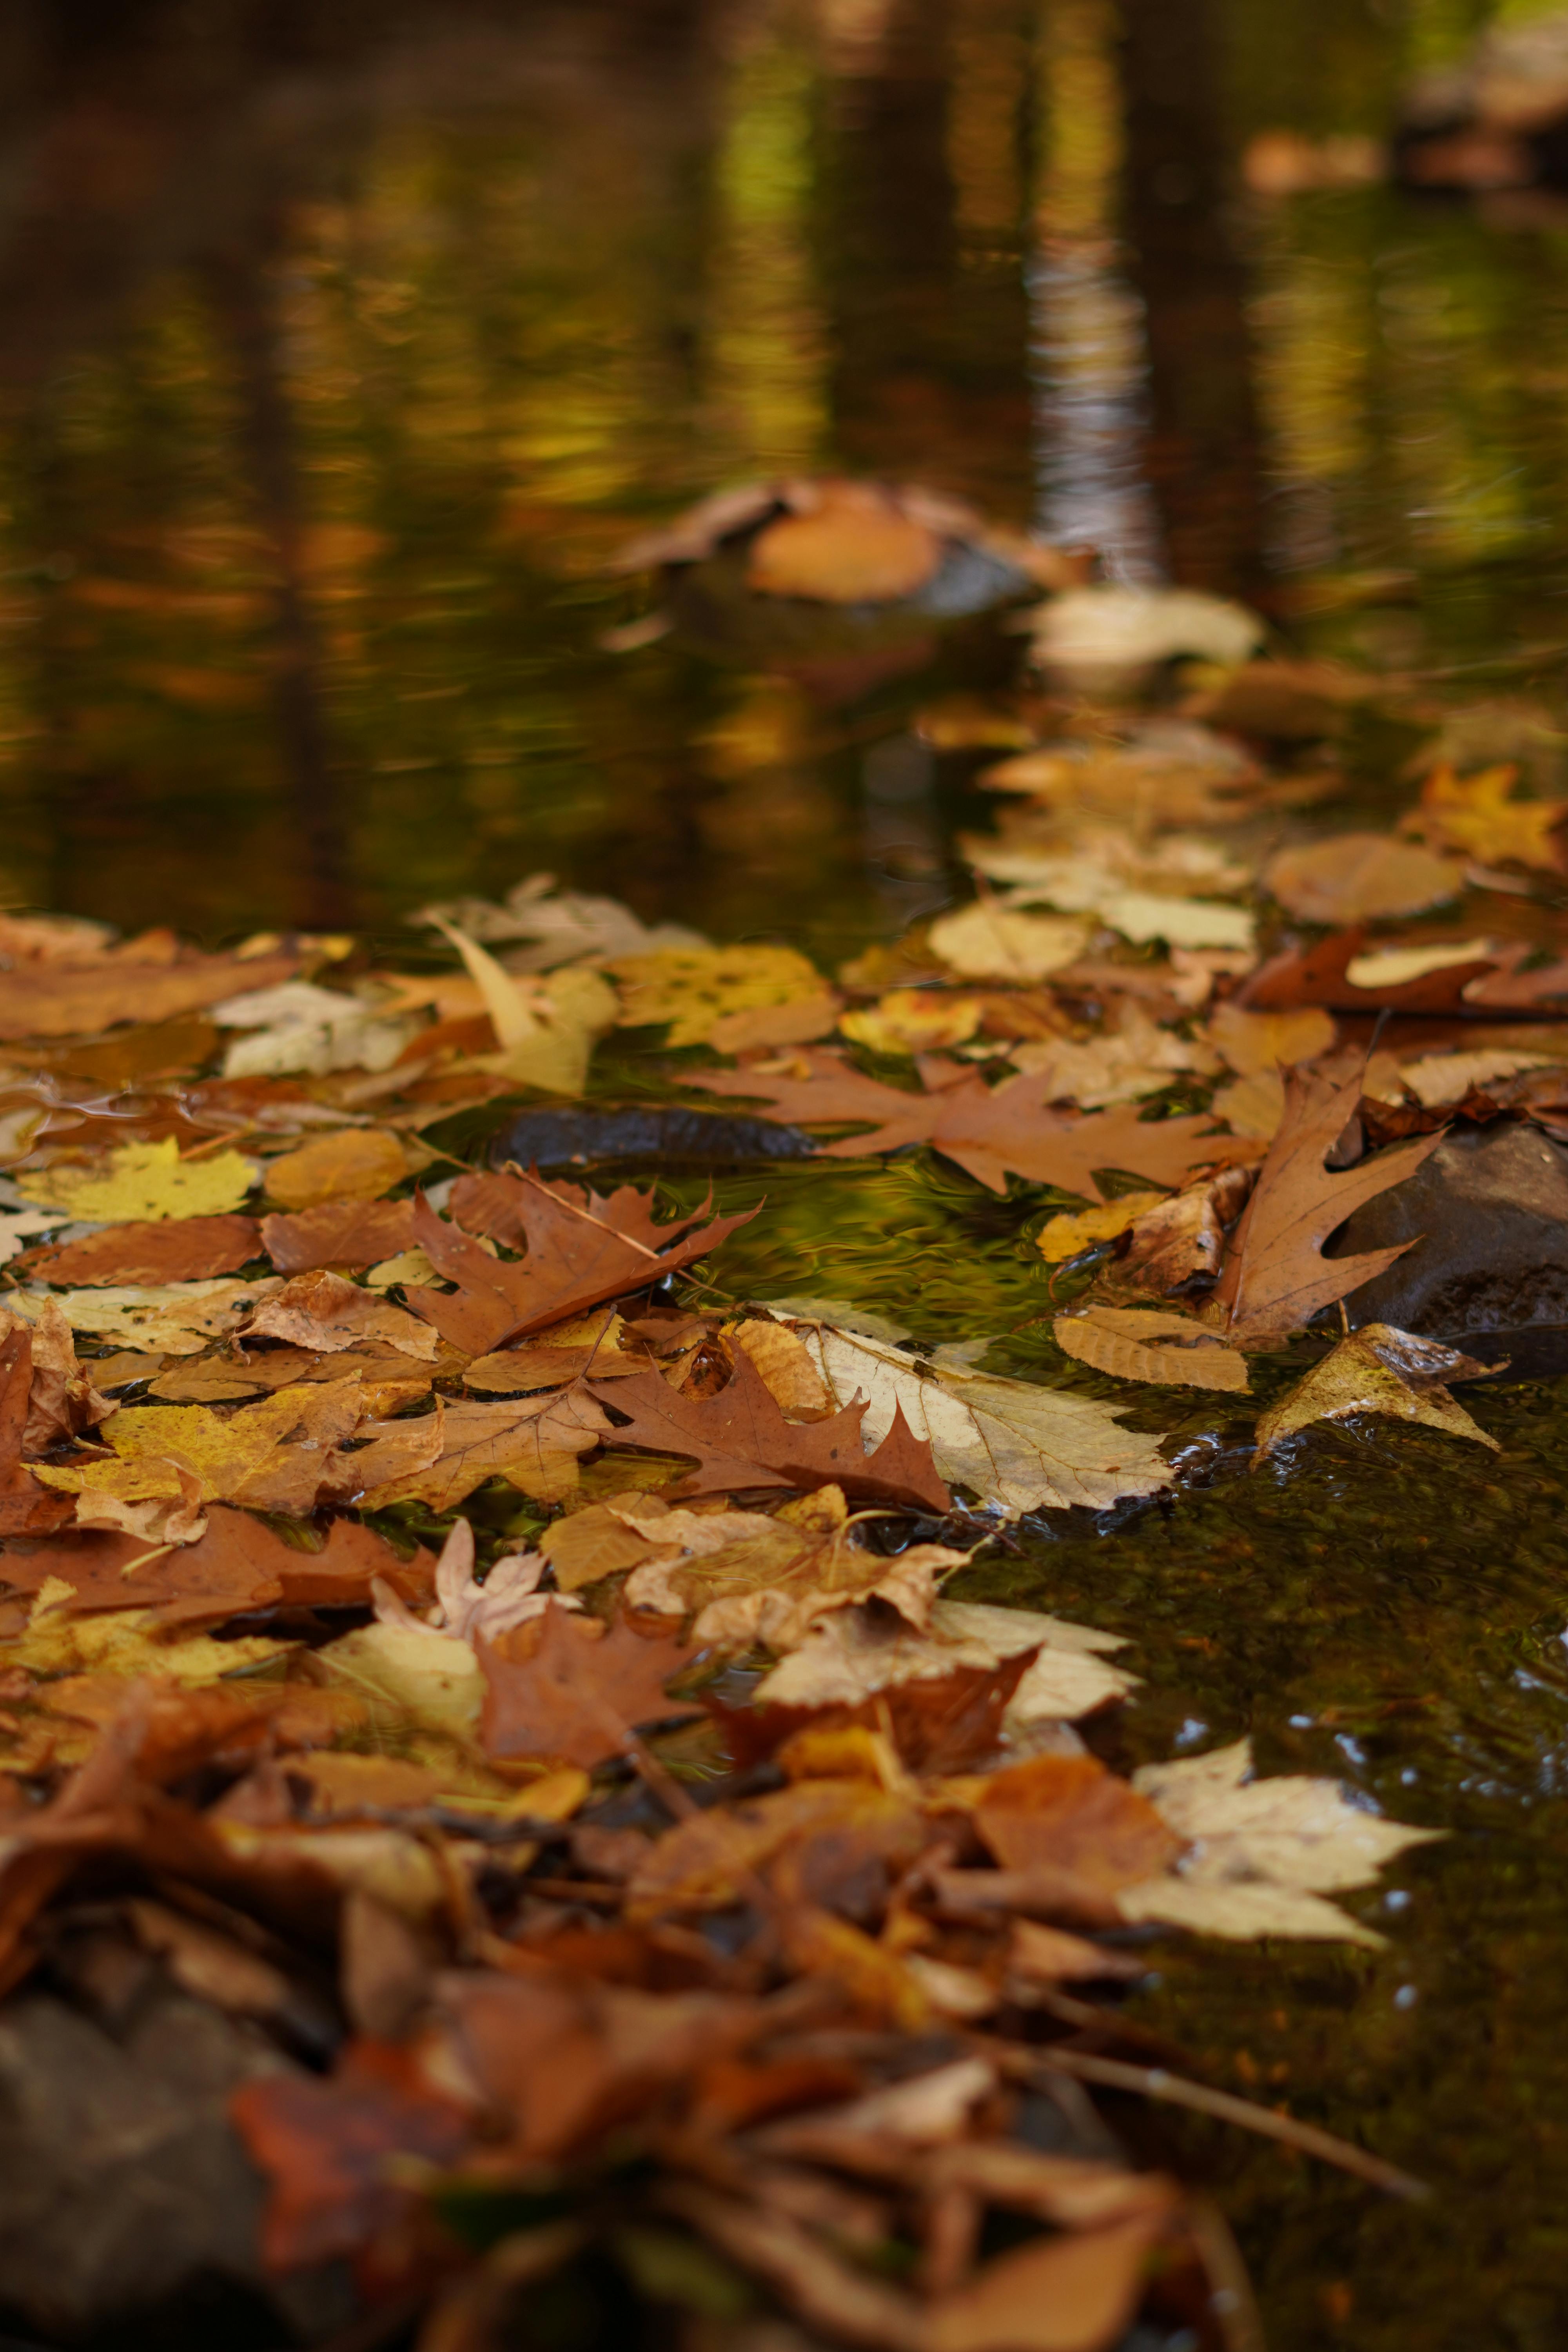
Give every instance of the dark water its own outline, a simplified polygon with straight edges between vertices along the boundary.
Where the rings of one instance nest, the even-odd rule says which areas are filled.
[[[768,620],[617,655],[601,642],[645,605],[604,563],[625,533],[728,478],[827,464],[925,480],[1105,551],[1121,577],[1175,576],[1258,600],[1300,645],[1562,700],[1568,586],[1568,228],[1549,205],[1421,202],[1382,186],[1268,203],[1237,194],[1237,157],[1259,129],[1381,132],[1405,74],[1456,52],[1476,18],[1460,0],[754,0],[754,5],[121,6],[12,0],[0,44],[0,899],[222,937],[279,922],[353,925],[396,943],[402,913],[439,892],[500,889],[534,868],[728,937],[788,936],[830,961],[943,902],[953,824],[974,814],[962,762],[929,759],[905,730],[933,687],[1005,678],[1013,644],[981,625],[877,661],[791,642]],[[1420,2210],[1192,2123],[1172,2143],[1216,2181],[1255,2268],[1275,2347],[1547,2352],[1568,2336],[1568,2054],[1562,2029],[1568,1861],[1568,1418],[1556,1388],[1495,1389],[1473,1402],[1500,1454],[1375,1422],[1306,1438],[1288,1465],[1250,1475],[1246,1425],[1163,1398],[1138,1416],[1174,1433],[1186,1490],[1111,1529],[1066,1517],[973,1571],[973,1592],[1026,1599],[1125,1633],[1145,1691],[1105,1738],[1120,1762],[1252,1733],[1265,1767],[1335,1772],[1393,1812],[1449,1832],[1352,1904],[1389,1932],[1387,1952],[1170,1946],[1140,2011],[1212,2075],[1369,2142],[1436,2187]],[[714,1269],[737,1292],[809,1291],[877,1303],[933,1339],[1013,1329],[1047,1307],[1036,1195],[1002,1202],[920,1163],[768,1174],[769,1210]],[[996,1361],[1097,1387],[1027,1330]],[[1392,573],[1376,597],[1303,618],[1325,580]]]

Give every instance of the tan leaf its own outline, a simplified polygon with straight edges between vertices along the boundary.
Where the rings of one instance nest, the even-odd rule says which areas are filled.
[[[334,1273],[320,1270],[291,1276],[257,1307],[247,1328],[247,1338],[270,1338],[330,1354],[380,1340],[404,1355],[427,1362],[434,1361],[439,1350],[439,1337],[431,1326]]]
[[[953,971],[965,977],[1019,981],[1041,979],[1073,963],[1088,944],[1093,926],[1080,917],[1025,913],[987,899],[938,919],[929,932],[932,952]]]
[[[1264,871],[1263,885],[1290,913],[1304,920],[1329,925],[1352,924],[1375,918],[1414,914],[1458,897],[1465,882],[1461,864],[1395,837],[1366,833],[1347,833],[1278,854]]]
[[[1224,1119],[1235,1134],[1262,1142],[1272,1141],[1284,1117],[1285,1091],[1283,1076],[1278,1068],[1268,1068],[1237,1079],[1215,1091],[1211,1106],[1215,1117]]]
[[[973,1815],[977,1831],[999,1865],[1022,1872],[1047,1866],[1068,1872],[1108,1892],[1137,1884],[1169,1866],[1185,1844],[1148,1800],[1093,1758],[1043,1755],[993,1774]]]
[[[1140,2303],[1149,2255],[1166,2225],[1163,2213],[1140,2215],[1106,2228],[1041,2239],[994,2258],[968,2285],[938,2302],[929,2315],[929,2352],[1103,2352],[1119,2340]]]
[[[11,962],[0,973],[0,1038],[90,1036],[119,1023],[158,1023],[219,1002],[239,987],[260,988],[283,982],[298,970],[299,956],[293,953],[243,959],[182,954],[168,961],[140,959],[128,948],[82,960],[69,954]]]
[[[1054,1319],[1053,1335],[1067,1354],[1116,1378],[1217,1390],[1244,1391],[1248,1385],[1246,1360],[1215,1334],[1188,1318],[1151,1309],[1121,1309],[1096,1304]]]
[[[367,1202],[379,1199],[408,1174],[408,1160],[397,1137],[386,1129],[347,1128],[319,1138],[267,1163],[264,1180],[267,1195],[283,1210],[298,1212],[342,1201]]]
[[[441,1453],[431,1465],[364,1486],[357,1496],[362,1508],[379,1509],[395,1501],[421,1500],[440,1511],[453,1507],[490,1477],[500,1476],[538,1501],[558,1501],[577,1484],[577,1457],[594,1449],[611,1425],[589,1396],[576,1390],[492,1403],[463,1401],[444,1405]]]
[[[1341,1339],[1283,1400],[1258,1417],[1255,1465],[1267,1457],[1281,1441],[1319,1420],[1342,1419],[1360,1413],[1381,1413],[1419,1423],[1499,1450],[1499,1442],[1484,1431],[1449,1393],[1445,1382],[1451,1378],[1476,1378],[1490,1369],[1437,1342],[1373,1322]]]
[[[193,1355],[201,1352],[210,1339],[229,1334],[274,1286],[272,1278],[253,1284],[222,1278],[186,1284],[153,1286],[115,1286],[54,1294],[54,1300],[73,1329],[166,1355]],[[35,1323],[51,1299],[48,1292],[18,1290],[5,1294],[9,1311]]]
[[[729,1328],[727,1335],[732,1345],[744,1349],[773,1398],[785,1412],[801,1418],[829,1414],[835,1408],[821,1372],[801,1339],[785,1325],[750,1318]]]
[[[1129,1287],[1163,1296],[1199,1275],[1218,1274],[1225,1244],[1225,1229],[1241,1212],[1251,1188],[1254,1174],[1248,1169],[1230,1169],[1205,1183],[1164,1201],[1138,1217],[1128,1230],[1128,1240],[1118,1258],[1118,1278]]]
[[[94,1386],[91,1367],[78,1362],[70,1326],[56,1303],[49,1299],[31,1329],[31,1384],[22,1448],[24,1455],[38,1455],[66,1439],[84,1434],[113,1414],[117,1407]],[[5,1320],[7,1331],[16,1328],[8,1317]]]
[[[919,1633],[888,1612],[857,1609],[839,1611],[825,1619],[756,1688],[756,1703],[801,1707],[857,1706],[868,1698],[910,1683],[942,1680],[967,1668],[995,1669],[1003,1661],[1037,1654],[1035,1664],[1047,1667],[1049,1678],[1025,1705],[1028,1717],[1068,1718],[1087,1714],[1131,1688],[1131,1677],[1101,1661],[1098,1650],[1120,1646],[1119,1640],[1033,1612],[938,1600],[931,1609],[929,1632]],[[1014,1693],[1015,1705],[1034,1670],[1032,1666]]]
[[[1312,1006],[1285,1013],[1249,1013],[1229,1001],[1216,1007],[1205,1024],[1208,1039],[1239,1077],[1246,1078],[1317,1057],[1332,1048],[1338,1033],[1331,1013]]]

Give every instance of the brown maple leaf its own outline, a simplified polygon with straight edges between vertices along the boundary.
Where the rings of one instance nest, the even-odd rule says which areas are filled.
[[[113,1225],[79,1240],[29,1252],[16,1263],[32,1279],[61,1286],[116,1285],[155,1285],[212,1278],[233,1273],[262,1253],[257,1220],[238,1213]]]
[[[656,1371],[619,1381],[605,1391],[603,1402],[631,1420],[605,1436],[607,1448],[627,1446],[694,1458],[699,1467],[670,1492],[684,1496],[774,1488],[815,1489],[832,1483],[855,1498],[945,1512],[952,1507],[951,1496],[935,1469],[929,1442],[915,1438],[900,1408],[880,1446],[867,1455],[859,1430],[868,1405],[858,1399],[827,1418],[798,1424],[788,1422],[748,1353],[737,1349],[731,1379],[717,1395],[700,1401],[673,1389]]]
[[[695,1654],[666,1631],[653,1637],[638,1633],[622,1617],[606,1632],[598,1622],[552,1603],[540,1619],[493,1643],[480,1643],[479,1654],[486,1682],[482,1740],[491,1757],[543,1756],[590,1768],[623,1748],[627,1732],[643,1723],[701,1714],[700,1705],[668,1699],[664,1686]]]
[[[361,1479],[354,1496],[363,1509],[416,1498],[442,1510],[453,1507],[486,1480],[499,1475],[539,1501],[558,1501],[578,1483],[577,1460],[611,1433],[595,1402],[580,1388],[490,1402],[437,1401],[436,1414],[414,1420],[396,1420],[360,1432],[371,1437],[363,1450],[333,1457],[338,1471]]]
[[[342,1201],[327,1203],[290,1214],[272,1213],[260,1222],[260,1244],[279,1272],[289,1275],[330,1267],[349,1267],[356,1270],[400,1255],[414,1246],[414,1203],[409,1200]]]
[[[626,1185],[605,1198],[571,1184],[546,1184],[535,1174],[509,1170],[503,1181],[512,1186],[518,1224],[527,1236],[527,1255],[515,1263],[495,1259],[457,1225],[444,1222],[420,1195],[415,1207],[415,1234],[442,1277],[458,1285],[457,1294],[407,1287],[405,1302],[465,1354],[477,1357],[626,1292],[640,1290],[707,1254],[757,1213],[757,1209],[705,1223],[712,1195],[695,1212],[663,1226],[652,1220],[653,1195]]]
[[[1328,1171],[1324,1159],[1343,1134],[1361,1097],[1365,1064],[1363,1056],[1350,1069],[1300,1066],[1287,1070],[1285,1112],[1226,1256],[1215,1299],[1227,1310],[1228,1335],[1242,1347],[1266,1346],[1305,1326],[1316,1313],[1384,1271],[1411,1243],[1331,1260],[1321,1256],[1323,1244],[1358,1206],[1410,1175],[1437,1145],[1439,1133],[1377,1153],[1342,1173]]]
[[[819,1147],[826,1156],[858,1157],[924,1141],[997,1193],[1005,1191],[1007,1173],[1089,1197],[1100,1195],[1097,1171],[1121,1170],[1170,1187],[1184,1183],[1194,1168],[1251,1159],[1257,1148],[1246,1139],[1214,1131],[1214,1122],[1203,1112],[1149,1121],[1131,1105],[1089,1116],[1049,1107],[1050,1073],[1020,1074],[992,1089],[978,1072],[939,1056],[922,1056],[917,1064],[925,1091],[917,1095],[866,1076],[829,1048],[804,1051],[808,1076],[769,1076],[755,1067],[696,1074],[689,1082],[709,1091],[766,1102],[774,1118],[814,1125],[854,1120],[876,1122],[870,1133],[837,1139]]]
[[[121,950],[89,959],[53,958],[17,964],[0,971],[0,1038],[86,1035],[128,1022],[158,1022],[209,1005],[244,991],[265,990],[290,979],[299,969],[299,954],[287,953],[245,959],[184,952],[168,959],[144,960],[134,951],[148,942],[130,941]]]

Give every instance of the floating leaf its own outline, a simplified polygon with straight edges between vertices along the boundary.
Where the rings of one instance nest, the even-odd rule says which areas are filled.
[[[131,1141],[117,1147],[95,1163],[81,1168],[64,1163],[17,1178],[17,1188],[27,1198],[61,1209],[74,1219],[111,1223],[218,1217],[239,1207],[256,1180],[252,1163],[232,1150],[181,1160],[176,1139],[171,1136],[159,1142]]]
[[[1096,1304],[1055,1319],[1052,1328],[1058,1344],[1068,1355],[1116,1378],[1217,1390],[1244,1391],[1248,1385],[1246,1360],[1212,1330],[1186,1317],[1147,1309],[1121,1309]]]
[[[1448,1394],[1447,1380],[1477,1378],[1490,1369],[1436,1341],[1373,1322],[1341,1339],[1283,1400],[1258,1417],[1255,1462],[1261,1462],[1286,1438],[1318,1421],[1342,1419],[1365,1412],[1391,1415],[1427,1425],[1499,1450],[1499,1444]]]
[[[1348,833],[1279,853],[1263,872],[1263,887],[1300,919],[1325,924],[1354,923],[1375,918],[1414,914],[1454,898],[1465,885],[1462,866],[1417,845],[1375,834]]]

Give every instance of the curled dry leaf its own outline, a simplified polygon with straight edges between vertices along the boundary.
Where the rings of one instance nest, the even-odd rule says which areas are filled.
[[[22,1452],[29,1455],[40,1454],[67,1439],[86,1433],[113,1414],[117,1406],[94,1387],[89,1367],[79,1364],[69,1324],[54,1301],[47,1301],[31,1333],[31,1381]]]
[[[1135,1920],[1160,1919],[1213,1935],[1247,1939],[1264,1935],[1340,1938],[1378,1948],[1385,1939],[1321,1898],[1327,1894],[1369,1886],[1394,1856],[1441,1833],[1392,1822],[1344,1799],[1336,1781],[1299,1776],[1254,1780],[1250,1742],[1188,1759],[1143,1767],[1133,1775],[1133,1786],[1192,1848],[1176,1873],[1121,1892],[1116,1900],[1126,1917]]]
[[[1120,1639],[1037,1612],[938,1600],[932,1607],[928,1630],[919,1633],[886,1612],[847,1610],[827,1617],[757,1686],[758,1704],[803,1708],[852,1706],[910,1684],[944,1681],[972,1670],[994,1671],[1006,1660],[1033,1660],[1009,1695],[1013,1722],[1071,1718],[1090,1713],[1133,1687],[1133,1677],[1104,1662],[1099,1653],[1121,1646]]]
[[[63,1163],[17,1178],[17,1189],[28,1199],[59,1209],[73,1219],[113,1223],[216,1218],[238,1208],[255,1181],[253,1164],[231,1149],[182,1160],[174,1137],[157,1142],[127,1141],[84,1167]]]
[[[1207,1046],[1159,1028],[1135,1003],[1124,1000],[1112,1028],[1081,1043],[1062,1039],[1030,1042],[1013,1047],[1009,1057],[1016,1068],[1040,1076],[1052,1101],[1072,1101],[1084,1110],[1130,1101],[1166,1087],[1173,1076],[1187,1072],[1212,1073],[1217,1065]]]
[[[943,1478],[970,1488],[981,1505],[1012,1519],[1037,1507],[1103,1507],[1123,1496],[1149,1494],[1169,1484],[1172,1475],[1153,1439],[1125,1431],[1116,1409],[1068,1392],[952,1366],[923,1368],[905,1352],[854,1332],[822,1325],[803,1327],[803,1335],[836,1398],[866,1397],[865,1429],[873,1438],[891,1428],[896,1414],[931,1447],[931,1456]]]
[[[1408,1176],[1437,1146],[1439,1133],[1374,1154],[1343,1172],[1330,1172],[1324,1162],[1353,1115],[1362,1092],[1364,1063],[1359,1060],[1348,1075],[1302,1068],[1287,1074],[1285,1115],[1229,1250],[1215,1297],[1226,1310],[1228,1333],[1237,1346],[1268,1347],[1309,1322],[1315,1314],[1384,1270],[1410,1244],[1331,1260],[1321,1255],[1323,1244],[1355,1208]]]
[[[383,1342],[403,1355],[426,1362],[435,1361],[439,1345],[437,1334],[428,1324],[328,1270],[295,1275],[269,1294],[254,1311],[245,1331],[247,1339],[270,1339],[330,1354],[370,1342]]]
[[[1325,924],[1352,924],[1372,919],[1414,914],[1456,898],[1464,886],[1463,866],[1422,847],[1383,835],[1349,833],[1279,853],[1264,870],[1263,885],[1290,913],[1304,920]]]
[[[1431,1339],[1372,1322],[1340,1340],[1286,1397],[1258,1418],[1254,1463],[1261,1463],[1282,1441],[1319,1420],[1344,1419],[1359,1413],[1380,1413],[1416,1422],[1499,1450],[1499,1444],[1449,1395],[1447,1381],[1479,1378],[1493,1369]]]
[[[1246,1360],[1217,1334],[1188,1318],[1145,1308],[1121,1309],[1096,1304],[1054,1319],[1053,1335],[1065,1353],[1116,1378],[1217,1390],[1245,1391],[1248,1385]]]
[[[1127,1238],[1118,1256],[1117,1276],[1122,1285],[1153,1295],[1166,1295],[1199,1276],[1213,1276],[1220,1271],[1226,1228],[1238,1217],[1253,1186],[1254,1171],[1235,1167],[1144,1212],[1127,1228]]]

